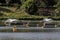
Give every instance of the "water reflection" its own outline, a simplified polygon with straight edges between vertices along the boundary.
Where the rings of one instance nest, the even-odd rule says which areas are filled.
[[[0,40],[60,40],[60,33],[58,32],[54,33],[56,32],[52,33],[0,33]]]

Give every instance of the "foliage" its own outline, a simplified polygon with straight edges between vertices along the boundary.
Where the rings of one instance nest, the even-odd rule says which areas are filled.
[[[54,7],[54,6],[57,7],[55,11],[56,11],[57,15],[59,15],[60,16],[59,14],[60,14],[60,0],[54,0],[52,1],[52,0],[19,0],[17,1],[17,0],[4,0],[4,1],[0,0],[0,3],[4,4],[4,3],[7,3],[7,6],[2,6],[2,8],[8,9],[8,10],[11,10],[12,12],[6,12],[6,11],[2,11],[3,13],[2,14],[4,14],[4,16],[3,17],[10,17],[11,18],[13,17],[13,18],[16,17],[16,18],[21,18],[22,17],[23,18],[23,17],[33,17],[33,18],[37,18],[37,17],[40,18],[41,16],[38,16],[34,14],[37,14],[37,10],[39,9],[39,7]],[[10,6],[12,6],[12,5],[10,5],[10,2],[12,2],[13,1],[13,3],[12,4],[14,5],[15,3],[17,6],[15,7],[16,6],[10,7]],[[20,1],[18,2],[18,1]],[[10,6],[9,5],[10,5]],[[16,10],[17,9],[17,10]],[[33,16],[32,16],[33,15]]]

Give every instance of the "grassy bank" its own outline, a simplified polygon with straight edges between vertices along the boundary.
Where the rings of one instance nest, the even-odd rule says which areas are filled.
[[[36,18],[34,19],[39,18],[49,18],[47,17],[59,18],[60,16],[43,16],[39,15],[41,16],[37,15],[30,15],[30,14],[23,11],[22,13],[20,9],[19,11],[15,9],[17,8],[15,7],[10,7],[4,6],[0,6],[0,18]],[[15,12],[15,10],[16,10],[16,11]]]

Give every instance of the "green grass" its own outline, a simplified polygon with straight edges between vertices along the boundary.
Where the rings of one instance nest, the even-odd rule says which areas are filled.
[[[2,15],[4,16],[0,16],[0,18],[48,18],[49,16],[40,16],[34,15],[30,15],[27,13],[19,11],[21,10],[15,11],[16,9],[16,7],[10,7],[4,6],[0,6],[0,11],[1,9],[0,13],[4,14]],[[52,16],[50,17],[56,18],[59,18],[60,16]],[[1,10],[2,9],[4,10]]]

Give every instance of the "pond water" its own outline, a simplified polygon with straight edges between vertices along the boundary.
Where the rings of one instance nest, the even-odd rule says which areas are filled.
[[[26,32],[28,33],[0,33],[0,40],[60,40],[60,32],[32,32],[34,33],[28,32],[30,33]]]

